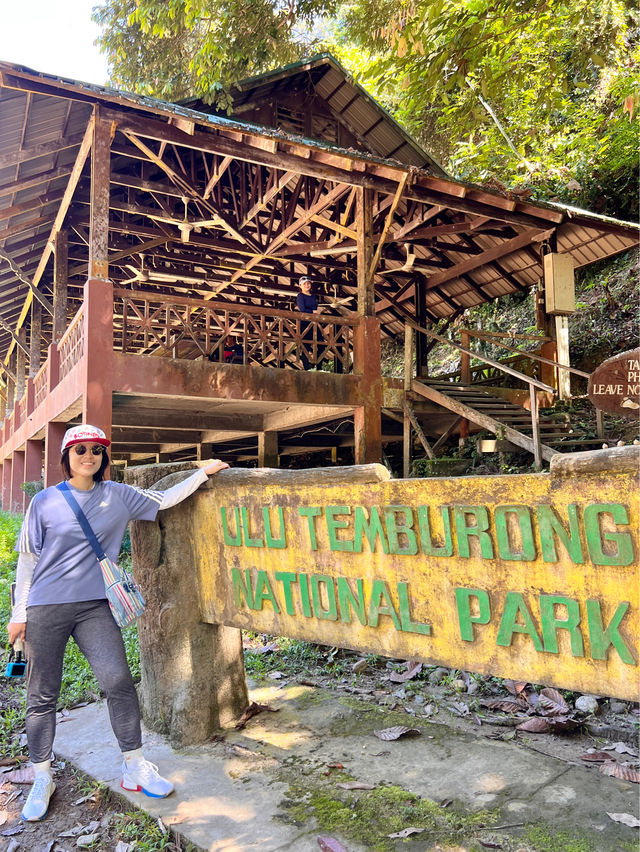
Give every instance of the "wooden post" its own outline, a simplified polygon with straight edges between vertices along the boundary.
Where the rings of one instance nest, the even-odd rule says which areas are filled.
[[[41,345],[42,339],[42,308],[39,302],[34,299],[31,305],[31,313],[30,336],[29,346],[30,350],[29,363],[29,375],[33,378],[38,372],[40,368]]]
[[[373,245],[372,190],[358,186],[356,190],[357,251],[357,311],[360,316],[374,316],[375,312],[373,278],[370,273],[374,250]]]
[[[427,284],[425,275],[419,274],[415,280],[416,321],[421,328],[426,328],[428,320],[427,319],[426,304]],[[429,340],[425,334],[418,333],[415,338],[416,364],[416,376],[419,380],[428,376],[428,344]]]
[[[258,467],[279,468],[278,442],[278,431],[262,431],[258,433]]]
[[[361,392],[364,403],[354,410],[354,451],[356,465],[382,461],[381,409],[382,405],[382,385],[380,361],[380,323],[375,317],[363,316],[356,328],[354,335],[354,373],[361,378]]]
[[[555,316],[555,328],[557,359],[558,364],[570,366],[569,345],[569,325],[567,316]],[[568,370],[558,369],[558,389],[559,399],[563,400],[570,399],[571,395],[570,374]]]
[[[412,327],[405,323],[404,350],[404,393],[406,399],[406,393],[411,390],[411,386],[413,369],[413,341],[414,335]],[[403,477],[408,478],[410,473],[411,459],[411,423],[406,406],[403,406]]]
[[[89,279],[108,280],[109,197],[110,187],[110,167],[111,125],[99,119],[98,107],[94,126],[93,141],[91,152],[91,188],[90,213]]]
[[[55,244],[53,294],[53,327],[52,342],[57,343],[65,333],[67,322],[67,295],[68,273],[68,236],[66,230],[60,230],[55,237]]]
[[[540,471],[542,464],[542,454],[541,443],[538,419],[538,411],[536,389],[534,385],[530,384],[529,387],[532,430],[532,438],[534,446],[534,459],[536,468]]]
[[[471,383],[470,355],[465,352],[461,352],[461,384],[468,387]],[[469,436],[469,420],[464,418],[460,421],[459,434],[459,445],[464,447]],[[470,349],[470,336],[466,330],[461,330],[461,345],[466,349]]]
[[[16,345],[16,402],[20,401],[24,395],[27,369],[26,360],[26,330],[23,326],[18,332],[18,337],[22,345]]]

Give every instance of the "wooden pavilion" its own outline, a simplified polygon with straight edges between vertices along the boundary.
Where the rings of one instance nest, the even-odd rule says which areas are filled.
[[[0,61],[0,453],[3,509],[24,508],[23,481],[57,482],[59,440],[68,425],[86,419],[110,433],[115,463],[200,457],[211,452],[230,460],[276,467],[283,455],[349,449],[355,462],[381,461],[384,443],[405,440],[405,470],[413,431],[428,451],[451,435],[476,427],[498,432],[500,408],[506,437],[533,452],[538,462],[556,452],[541,441],[537,409],[540,393],[568,393],[567,309],[560,284],[572,270],[625,251],[637,243],[638,228],[582,211],[460,182],[452,178],[327,54],[238,84],[231,117],[216,115],[202,103],[174,104],[52,76]],[[472,389],[480,369],[471,362],[469,329],[457,344],[463,369],[457,376],[429,377],[428,350],[466,309],[506,294],[531,291],[537,300],[540,332],[535,371],[483,359],[483,381],[494,370],[507,371],[530,402],[528,413],[509,400],[489,402]],[[380,349],[383,339],[406,341],[409,354],[415,334],[415,360],[407,357],[404,381],[381,376]],[[300,275],[310,275],[323,304],[322,315],[302,315],[294,309]],[[222,343],[230,335],[241,349],[240,363],[225,363]],[[303,370],[304,356],[325,369]]]

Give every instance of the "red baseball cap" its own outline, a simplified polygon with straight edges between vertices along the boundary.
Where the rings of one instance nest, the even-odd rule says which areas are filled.
[[[86,424],[70,428],[66,431],[61,444],[61,453],[73,445],[81,443],[93,443],[108,447],[111,442],[103,431],[96,427]]]

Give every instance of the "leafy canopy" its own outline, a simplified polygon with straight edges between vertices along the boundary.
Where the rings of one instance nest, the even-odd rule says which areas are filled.
[[[113,83],[124,88],[173,100],[189,96],[229,108],[232,82],[302,58],[319,49],[331,50],[428,150],[458,177],[484,182],[496,177],[504,184],[529,188],[536,195],[564,200],[628,218],[638,216],[636,170],[640,89],[638,72],[640,23],[635,4],[624,0],[408,0],[184,0],[106,0],[93,14],[104,30],[99,44],[109,57]]]

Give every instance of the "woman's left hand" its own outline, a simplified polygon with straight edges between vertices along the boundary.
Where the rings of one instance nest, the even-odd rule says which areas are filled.
[[[220,460],[216,459],[204,468],[205,473],[209,476],[217,473],[222,470],[229,468],[229,464]]]

